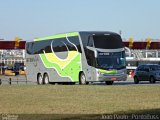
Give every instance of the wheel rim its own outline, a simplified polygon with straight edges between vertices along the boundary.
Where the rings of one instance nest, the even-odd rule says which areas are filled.
[[[42,84],[43,83],[43,79],[41,75],[39,75],[38,78],[38,84]]]
[[[49,79],[47,75],[45,75],[44,82],[46,84],[50,83],[49,82]]]
[[[81,77],[81,84],[86,84],[86,79],[84,74],[82,74]]]

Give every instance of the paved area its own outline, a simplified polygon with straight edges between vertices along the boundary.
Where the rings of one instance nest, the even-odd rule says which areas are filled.
[[[0,75],[1,83],[4,84],[26,84],[27,82],[26,76],[22,75],[14,76],[6,76],[2,75],[4,76]]]
[[[34,83],[28,82],[26,76],[22,75],[14,76],[1,76],[0,74],[0,77],[2,84],[10,84],[10,83],[10,79],[12,83],[11,84],[36,84]],[[135,85],[134,82],[133,78],[130,78],[128,77],[127,81],[115,81],[113,85]],[[152,84],[148,81],[142,81],[137,85],[160,85],[160,81],[156,81],[156,83],[154,84]],[[105,83],[104,82],[100,82],[96,83],[95,81],[95,83],[91,83],[89,84],[96,85],[105,85]]]

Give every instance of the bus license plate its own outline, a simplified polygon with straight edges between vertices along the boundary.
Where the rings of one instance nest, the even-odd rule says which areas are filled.
[[[111,78],[112,81],[113,79],[113,81],[118,79],[116,78]]]

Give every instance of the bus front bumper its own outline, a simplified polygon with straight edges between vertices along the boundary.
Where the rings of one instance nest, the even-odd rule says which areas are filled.
[[[127,79],[127,74],[123,74],[111,75],[99,74],[97,77],[97,81],[126,81]]]

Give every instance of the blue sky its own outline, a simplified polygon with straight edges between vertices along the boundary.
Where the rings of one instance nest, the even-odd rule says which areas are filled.
[[[129,39],[127,38],[132,37],[137,40],[143,40],[148,37],[155,39],[160,39],[160,0],[0,0],[0,38],[7,40],[12,40],[17,36],[25,40],[32,40],[33,38],[53,35],[59,33],[74,31],[88,30],[97,31],[99,30],[104,31],[110,31],[117,32],[122,31],[122,38]]]

